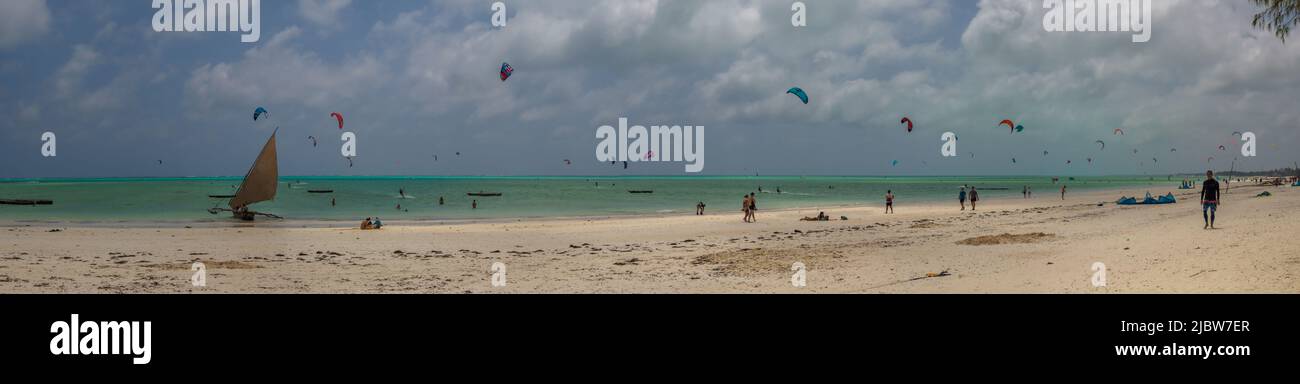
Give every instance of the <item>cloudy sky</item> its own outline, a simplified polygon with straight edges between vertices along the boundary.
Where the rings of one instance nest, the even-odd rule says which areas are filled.
[[[435,1],[262,0],[261,42],[242,44],[237,33],[153,32],[151,0],[79,1],[7,0],[0,2],[0,177],[113,177],[242,175],[276,125],[282,175],[680,175],[683,164],[637,164],[627,170],[595,161],[595,129],[625,116],[637,124],[705,125],[706,174],[838,175],[1036,175],[1163,174],[1228,168],[1237,149],[1232,131],[1250,131],[1259,136],[1258,157],[1237,161],[1238,170],[1289,166],[1299,158],[1300,47],[1249,27],[1254,7],[1247,1],[1156,1],[1151,42],[1134,44],[1129,33],[1045,33],[1041,0],[902,0],[808,1],[808,27],[791,26],[791,1],[510,0],[507,27],[491,27],[491,0]],[[343,112],[347,130],[358,134],[359,156],[351,169],[339,153],[339,131],[329,113]],[[959,157],[940,158],[941,133],[957,133]],[[57,134],[58,157],[42,158],[40,136],[48,130]],[[784,91],[794,85],[807,90],[813,100],[806,106]],[[1014,136],[997,123],[1010,118],[1027,128]],[[517,69],[505,84],[496,75],[503,60]],[[254,123],[250,114],[259,105],[271,111],[271,119]],[[898,121],[907,115],[917,128],[909,135]]]

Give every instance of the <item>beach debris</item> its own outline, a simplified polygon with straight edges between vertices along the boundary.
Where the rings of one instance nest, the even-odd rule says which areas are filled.
[[[260,119],[261,117],[265,116],[269,113],[268,112],[265,108],[261,107],[257,107],[254,112],[253,115],[253,120],[256,121]]]
[[[906,124],[907,126],[907,132],[912,132],[914,126],[912,120],[908,117],[903,117],[900,122],[900,124]]]
[[[969,238],[956,242],[956,244],[963,245],[979,246],[990,245],[1023,244],[1028,244],[1051,240],[1056,238],[1057,235],[1039,232],[1034,233],[1020,234],[1005,233],[998,235],[981,236]]]
[[[799,98],[804,104],[809,104],[809,97],[806,92],[802,89],[798,87],[793,87],[788,90],[787,93],[792,94]]]
[[[343,116],[341,113],[337,112],[333,112],[329,115],[336,119],[339,128],[341,131],[344,127],[344,121]]]
[[[1265,191],[1255,196],[1258,197],[1268,197],[1273,195],[1269,192]]]

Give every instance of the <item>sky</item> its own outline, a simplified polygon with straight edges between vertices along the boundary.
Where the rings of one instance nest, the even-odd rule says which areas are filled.
[[[241,44],[238,32],[155,32],[151,1],[7,0],[0,2],[0,178],[243,176],[266,139],[276,127],[281,175],[1051,175],[1161,175],[1217,169],[1268,169],[1292,166],[1300,139],[1300,47],[1249,26],[1256,7],[1247,1],[1175,0],[1154,2],[1150,42],[1133,43],[1130,33],[1046,32],[1043,2],[1035,0],[907,0],[807,1],[807,27],[791,26],[791,1],[507,0],[507,26],[491,26],[492,0],[427,1],[262,0],[260,42]],[[621,116],[636,124],[705,126],[705,171],[686,174],[682,163],[637,163],[626,169],[595,160],[597,127],[616,124]],[[346,131],[357,134],[357,157],[352,168],[339,152],[341,132],[330,112],[343,113]],[[1234,131],[1255,133],[1258,157],[1241,158]],[[956,133],[958,157],[941,157],[942,133]],[[56,133],[57,157],[42,157],[41,134]],[[811,96],[807,106],[785,91],[799,86]],[[1015,135],[997,124],[1007,118],[1026,128]],[[516,70],[506,83],[497,77],[502,61]],[[252,121],[252,111],[259,106],[271,111],[268,119]],[[899,120],[906,115],[916,124],[909,134]]]

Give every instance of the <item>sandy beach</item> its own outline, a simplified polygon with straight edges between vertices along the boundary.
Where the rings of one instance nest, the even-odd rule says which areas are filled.
[[[0,229],[0,293],[1148,293],[1300,293],[1300,229],[1300,188],[1233,186],[1221,208],[1217,230],[1203,230],[1195,193],[1183,190],[1178,205],[1127,207],[1111,204],[1120,194],[1143,196],[1145,190],[1060,195],[1040,192],[1033,199],[1005,198],[982,201],[977,212],[960,211],[957,203],[910,205],[906,196],[899,196],[896,215],[885,215],[879,205],[759,212],[757,224],[742,223],[739,211],[711,209],[708,215],[641,216],[575,219],[544,219],[444,224],[435,222],[393,223],[379,231],[324,227],[248,226],[173,228],[85,227],[50,224],[10,223]],[[199,260],[207,267],[207,287],[192,286],[190,265]],[[807,266],[806,287],[791,286],[792,265],[797,262]],[[506,266],[506,286],[493,287],[491,266],[498,261]],[[1106,264],[1106,287],[1092,286],[1093,263]],[[840,221],[803,222],[798,219],[823,211]],[[1254,197],[1267,190],[1272,197]]]

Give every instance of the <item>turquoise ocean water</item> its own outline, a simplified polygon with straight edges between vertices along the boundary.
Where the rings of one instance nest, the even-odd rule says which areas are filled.
[[[1022,186],[1030,185],[1038,196],[1047,197],[1060,190],[1046,177],[736,177],[282,177],[276,200],[253,205],[256,211],[275,213],[291,220],[322,221],[356,221],[368,216],[378,216],[388,220],[456,220],[656,214],[692,214],[697,201],[707,203],[707,212],[737,211],[743,194],[763,190],[758,199],[759,209],[801,208],[880,203],[886,190],[893,190],[900,203],[954,200],[961,185],[979,186],[982,198],[1019,197]],[[54,206],[0,206],[0,221],[15,222],[119,223],[230,222],[229,214],[213,215],[206,212],[209,207],[225,206],[226,199],[209,199],[208,195],[233,194],[239,178],[190,178],[182,179],[68,179],[0,181],[0,199],[54,199]],[[1150,186],[1155,194],[1175,189],[1179,182],[1143,177],[1081,177],[1073,181],[1062,179],[1074,191]],[[466,192],[503,192],[503,197],[469,197]],[[309,194],[307,190],[334,190],[332,194]],[[653,190],[654,194],[630,194],[628,190]],[[471,200],[478,200],[478,209],[471,209]],[[407,198],[399,196],[399,189],[405,191]],[[441,196],[446,204],[437,204]]]

